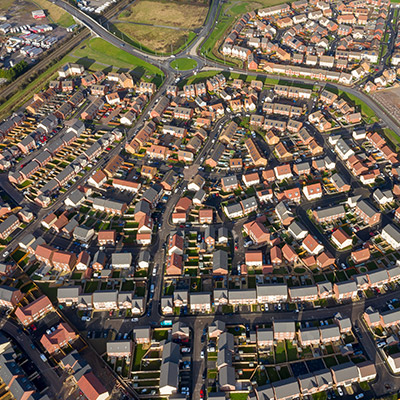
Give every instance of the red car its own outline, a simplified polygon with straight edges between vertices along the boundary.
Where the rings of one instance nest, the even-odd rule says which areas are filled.
[[[204,391],[202,388],[200,391],[200,398],[203,399],[204,397]]]
[[[238,250],[238,246],[236,244],[235,246],[235,250]]]

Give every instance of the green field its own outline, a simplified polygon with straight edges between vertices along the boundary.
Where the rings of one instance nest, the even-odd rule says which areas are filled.
[[[141,50],[152,54],[165,55],[176,54],[183,50],[197,35],[192,31],[186,30],[176,30],[144,25],[138,25],[127,23],[117,22],[112,25],[110,23],[110,30],[123,40]]]
[[[81,44],[77,49],[73,51],[73,56],[78,58],[75,62],[97,63],[99,65],[103,65],[103,69],[110,66],[123,69],[133,70],[133,74],[142,79],[156,83],[157,85],[161,84],[164,75],[160,69],[126,52],[122,49],[118,48],[99,38],[93,38]]]
[[[187,58],[181,58],[173,60],[170,64],[172,66],[170,67],[183,71],[190,70],[194,69],[197,65],[197,62],[194,60]]]
[[[384,127],[383,132],[385,136],[393,145],[396,151],[398,151],[400,148],[400,136],[394,132],[394,131],[389,128],[385,128]]]
[[[60,7],[47,0],[35,0],[31,2],[45,11],[48,19],[52,22],[59,25],[63,27],[68,27],[74,24],[75,22],[73,18],[70,14]]]

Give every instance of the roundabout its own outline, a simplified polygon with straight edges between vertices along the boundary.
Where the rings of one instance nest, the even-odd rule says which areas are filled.
[[[190,58],[179,58],[172,60],[170,63],[170,65],[173,69],[181,71],[187,71],[192,70],[198,66],[196,65],[198,65],[196,61]]]

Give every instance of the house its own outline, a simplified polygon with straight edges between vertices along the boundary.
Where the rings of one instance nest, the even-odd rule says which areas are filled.
[[[256,221],[252,221],[245,224],[244,224],[243,228],[245,232],[251,239],[254,243],[259,244],[265,243],[269,240],[270,236],[265,227],[260,222]]]
[[[277,216],[283,225],[284,226],[289,226],[292,222],[294,219],[293,213],[292,213],[283,201],[280,201],[275,208],[275,212]]]
[[[356,283],[353,281],[346,281],[344,282],[340,282],[334,283],[333,288],[333,293],[337,300],[350,299],[356,298],[358,289]]]
[[[66,346],[75,339],[77,335],[73,329],[65,322],[61,322],[54,331],[49,334],[46,333],[41,337],[40,342],[46,351],[50,354],[56,353]]]
[[[303,187],[303,192],[308,201],[317,200],[315,199],[321,198],[323,194],[322,189],[322,187],[320,183],[317,183],[309,185]]]
[[[315,219],[318,223],[332,222],[333,221],[344,217],[346,213],[344,208],[343,205],[338,205],[333,207],[325,208],[326,209],[313,210],[313,215]]]
[[[253,172],[255,173],[251,173],[243,175],[242,178],[243,182],[247,188],[257,185],[260,183],[260,178],[258,174],[259,173]]]
[[[292,340],[295,338],[296,332],[295,323],[294,321],[274,320],[273,322],[274,340],[279,340],[277,341],[286,340]]]
[[[288,288],[286,284],[276,283],[278,284],[257,284],[256,286],[257,298],[257,302],[261,304],[264,303],[271,303],[286,302],[288,298]]]
[[[174,310],[173,297],[171,296],[162,296],[161,299],[161,309],[163,314],[166,315],[172,315]]]
[[[218,338],[225,330],[225,323],[221,321],[217,320],[214,320],[208,327],[208,334],[209,338]]]
[[[188,291],[183,289],[176,289],[175,291],[174,289],[173,297],[174,307],[178,307],[187,306],[188,302]]]
[[[181,255],[174,253],[173,253],[167,258],[166,269],[166,275],[181,275],[182,273],[183,263],[183,259]]]
[[[338,228],[331,236],[331,239],[334,244],[340,249],[344,249],[348,247],[352,246],[352,239],[342,228]]]
[[[213,253],[213,257],[212,270],[214,275],[227,275],[228,273],[228,253],[222,250],[218,250]]]
[[[19,302],[23,299],[24,295],[19,289],[18,289],[3,285],[0,285],[0,306],[5,307],[12,309],[19,304]]]
[[[282,164],[284,165],[279,165],[274,168],[274,171],[276,179],[280,181],[287,179],[291,179],[293,176],[290,164]]]
[[[263,256],[262,252],[258,250],[253,250],[255,251],[245,251],[245,263],[247,266],[260,267],[263,265]]]
[[[200,209],[198,213],[199,221],[200,224],[212,224],[213,222],[213,209]]]
[[[297,240],[301,240],[305,238],[308,234],[309,233],[307,229],[299,222],[295,221],[293,221],[288,227],[287,229],[290,234]]]
[[[311,374],[302,375],[298,376],[299,385],[303,396],[310,396],[320,391],[319,384],[318,380],[316,376],[310,373]]]
[[[318,243],[316,239],[310,234],[308,234],[302,243],[302,247],[308,252],[313,255],[317,255],[323,251],[324,250],[324,246],[322,244]]]
[[[112,253],[111,256],[111,264],[112,268],[117,269],[128,269],[131,267],[132,263],[132,253]]]
[[[8,238],[20,225],[20,221],[16,215],[10,215],[10,216],[0,223],[0,239],[4,240]]]
[[[229,290],[228,295],[229,300],[229,304],[234,305],[246,305],[257,304],[257,299],[256,290],[254,289],[239,289],[237,290]]]
[[[43,295],[29,304],[23,307],[18,307],[15,312],[15,315],[21,323],[22,325],[27,326],[38,320],[48,313],[54,310],[53,306],[48,297]]]
[[[341,339],[341,334],[338,326],[334,325],[329,325],[327,326],[322,326],[319,328],[321,337],[321,343],[323,344],[340,341],[339,340]]]
[[[354,213],[362,219],[365,223],[366,224],[371,226],[376,224],[380,222],[381,220],[381,213],[379,212],[371,205],[365,200],[362,200],[358,202],[355,208]]]
[[[177,321],[172,325],[171,338],[174,340],[188,340],[190,336],[190,330],[188,326],[183,323],[179,321]]]
[[[193,191],[197,191],[201,190],[204,186],[205,182],[205,179],[200,175],[198,174],[194,176],[194,177],[188,185],[188,190]]]
[[[221,186],[224,192],[230,192],[236,190],[238,187],[239,183],[237,179],[236,175],[232,175],[234,176],[227,176],[221,179]]]
[[[150,253],[146,250],[141,250],[138,256],[137,265],[138,270],[139,269],[148,269],[150,264],[151,258],[151,257]]]
[[[151,328],[148,326],[144,327],[135,327],[132,331],[132,340],[137,344],[147,344],[151,342]]]
[[[87,270],[88,266],[89,267],[91,259],[90,254],[85,251],[81,251],[78,256],[77,259],[76,264],[75,266],[76,270]]]
[[[224,205],[223,209],[228,218],[232,219],[234,218],[238,218],[243,216],[243,209],[241,205],[239,204],[229,204],[225,206]]]
[[[93,306],[95,310],[104,310],[102,311],[109,310],[113,310],[118,308],[118,291],[116,290],[98,290],[93,292]]]
[[[94,374],[94,373],[90,371],[84,374],[77,382],[79,388],[84,394],[88,400],[106,400],[109,396],[109,394],[103,385],[99,380]]]
[[[79,296],[81,292],[81,286],[70,286],[64,287],[66,286],[62,287],[57,288],[57,300],[60,304],[64,304],[66,306],[70,306],[74,304],[77,304]]]
[[[351,254],[351,257],[352,259],[355,263],[357,265],[369,260],[371,255],[369,248],[366,248],[355,251],[354,250]]]
[[[380,287],[389,282],[390,278],[388,271],[383,269],[378,269],[380,270],[371,271],[367,273],[368,282],[371,287]]]
[[[97,170],[88,180],[88,184],[89,184],[96,187],[96,188],[100,188],[107,180],[107,177],[105,173],[100,170]]]
[[[396,250],[400,249],[400,231],[396,226],[392,224],[388,224],[383,228],[381,233],[381,237],[386,241]]]
[[[106,352],[108,357],[114,357],[118,358],[121,357],[130,358],[132,354],[133,350],[133,342],[130,340],[115,340],[111,342],[107,342],[106,347]]]
[[[357,365],[359,372],[359,382],[364,382],[373,380],[376,378],[377,374],[376,368],[374,363],[373,362],[368,360],[357,364]]]
[[[274,334],[272,329],[266,328],[259,328],[261,329],[257,329],[257,345],[260,347],[269,347],[273,346],[274,342]]]
[[[318,346],[320,343],[320,331],[318,327],[312,327],[308,328],[300,328],[298,335],[301,346]]]
[[[246,199],[240,201],[240,204],[243,210],[243,214],[246,215],[257,210],[257,202],[255,197],[253,196]]]
[[[102,231],[98,232],[97,239],[99,245],[102,246],[110,245],[114,245],[116,244],[117,234],[115,230],[104,230],[106,231]]]
[[[161,396],[170,396],[176,393],[178,389],[179,367],[180,360],[181,358],[180,353],[180,349],[179,345],[173,342],[166,342],[163,346],[160,373],[159,391]]]
[[[209,293],[196,292],[198,293],[191,292],[189,296],[190,296],[189,303],[191,312],[203,312],[201,313],[209,312],[211,309],[211,294]]]
[[[289,291],[289,295],[292,301],[295,302],[304,302],[309,301],[307,302],[318,300],[318,290],[316,286],[314,285],[311,285],[307,286],[291,287],[287,290]]]
[[[334,383],[338,386],[351,386],[355,382],[359,381],[359,371],[357,366],[351,362],[341,364],[331,367],[331,370]]]

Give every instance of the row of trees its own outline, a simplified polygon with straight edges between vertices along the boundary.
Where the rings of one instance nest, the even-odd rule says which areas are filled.
[[[1,70],[0,68],[0,78],[5,78],[9,81],[13,81],[14,80],[27,70],[28,64],[25,60],[22,60],[14,66],[10,68],[6,69],[2,68]]]

